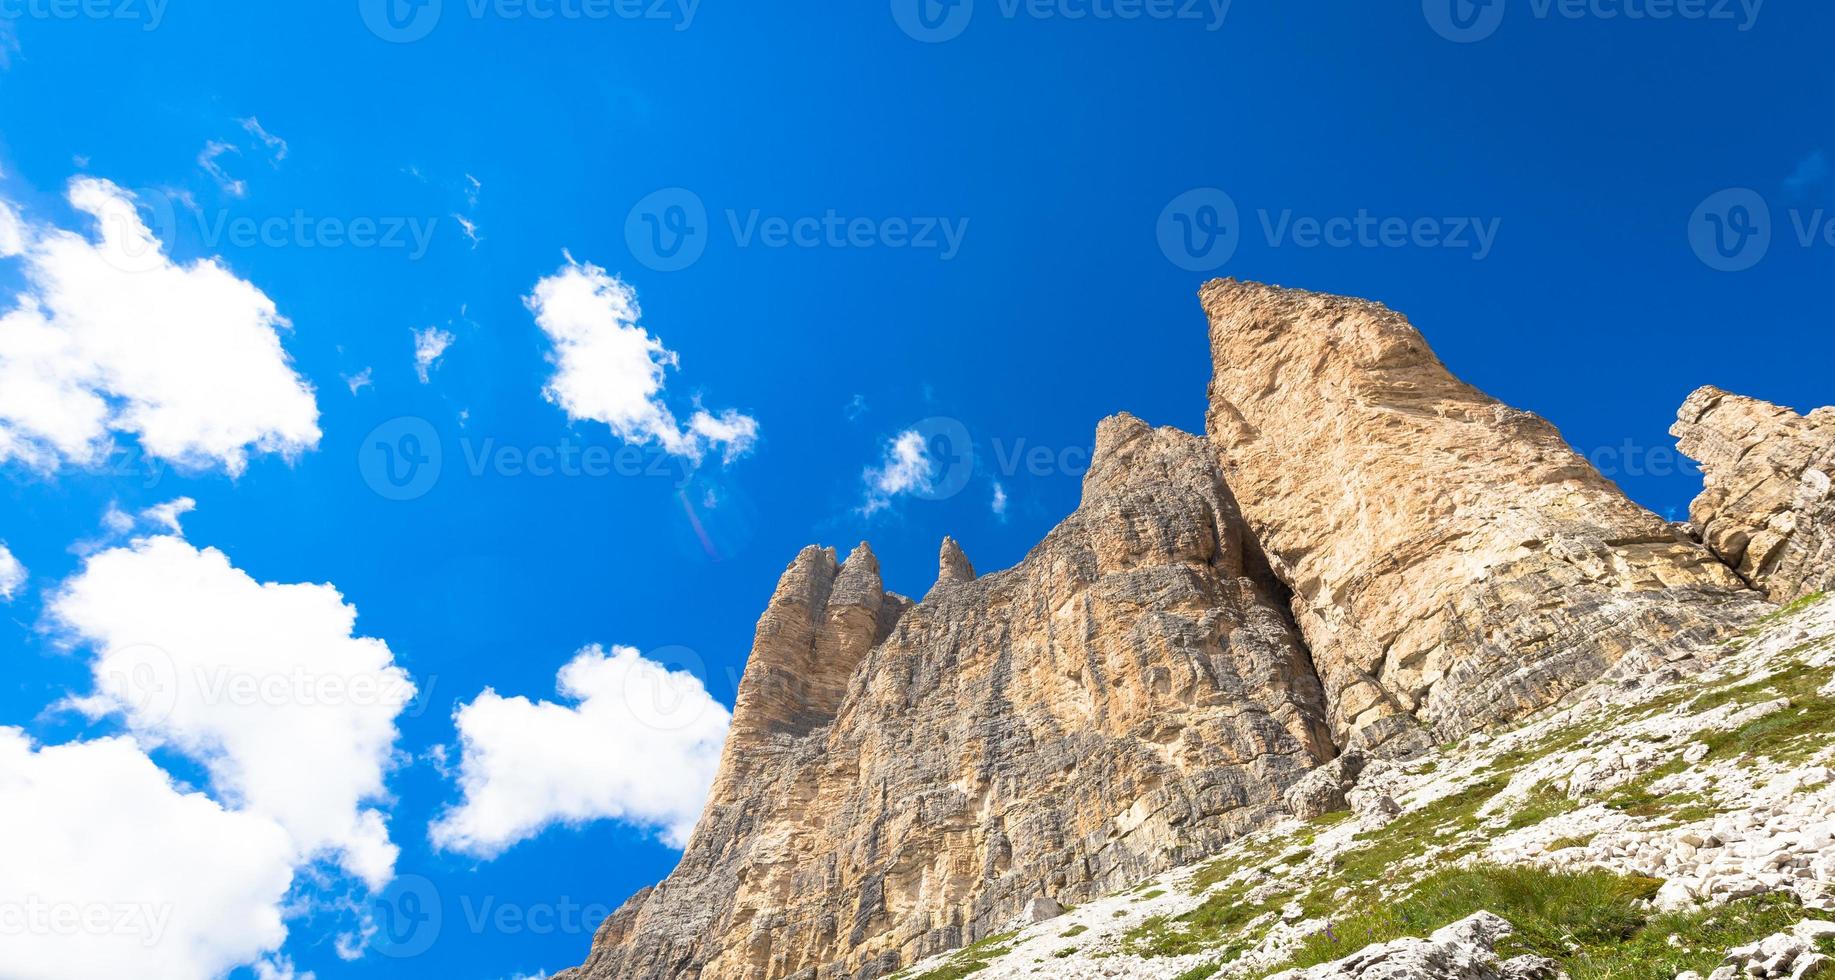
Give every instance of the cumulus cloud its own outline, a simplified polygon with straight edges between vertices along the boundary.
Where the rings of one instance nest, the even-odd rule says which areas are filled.
[[[717,770],[731,713],[711,697],[697,678],[647,659],[632,647],[583,648],[558,674],[557,690],[569,704],[504,697],[489,689],[454,713],[462,750],[457,777],[464,798],[433,823],[429,837],[438,848],[489,858],[557,823],[575,826],[603,818],[658,830],[664,843],[685,848]]]
[[[927,449],[924,436],[916,430],[907,430],[888,442],[885,448],[883,461],[878,468],[870,467],[862,474],[866,485],[866,499],[860,510],[863,514],[870,515],[887,508],[895,497],[916,492],[930,492],[934,487],[936,467]]]
[[[12,601],[28,577],[26,569],[8,548],[4,541],[0,541],[0,601]]]
[[[21,220],[14,209],[0,200],[0,255],[23,256],[27,287],[0,319],[0,463],[16,460],[46,472],[69,464],[94,465],[104,459],[114,433],[137,435],[145,454],[191,470],[220,467],[235,476],[246,468],[250,450],[294,456],[317,445],[320,435],[314,390],[294,371],[280,334],[291,327],[270,298],[214,260],[175,264],[137,213],[134,196],[107,181],[80,177],[69,184],[70,205],[94,220],[100,239]]]
[[[51,620],[93,651],[94,693],[72,704],[94,717],[118,713],[136,736],[178,750],[204,766],[219,798],[242,811],[273,820],[288,833],[299,861],[334,856],[345,871],[377,889],[391,879],[397,852],[377,803],[386,802],[385,776],[392,766],[397,717],[417,693],[383,641],[354,635],[356,612],[331,585],[261,583],[233,565],[221,551],[195,547],[176,535],[146,537],[90,556],[79,573],[60,586],[49,606]]]
[[[577,263],[569,256],[560,271],[539,281],[525,303],[553,345],[549,358],[555,369],[543,393],[547,399],[564,410],[571,420],[593,420],[606,424],[620,439],[637,444],[658,444],[669,454],[699,461],[711,448],[720,447],[724,460],[732,461],[750,450],[757,439],[758,421],[731,409],[714,414],[698,407],[685,428],[662,399],[667,370],[679,366],[679,357],[643,327],[635,290],[594,265]]]
[[[415,366],[418,379],[423,384],[429,383],[431,372],[438,364],[455,339],[453,333],[431,326],[423,330],[413,330]]]
[[[0,972],[15,980],[113,980],[120,977],[211,978],[241,965],[261,962],[284,942],[283,906],[292,878],[293,847],[284,829],[265,816],[226,809],[201,794],[180,790],[132,738],[113,738],[40,748],[18,729],[0,728],[0,866],[5,868],[0,901]]]

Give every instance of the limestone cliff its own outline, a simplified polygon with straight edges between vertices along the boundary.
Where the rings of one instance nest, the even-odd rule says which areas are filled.
[[[1076,903],[1212,851],[1279,812],[1282,791],[1333,754],[1324,720],[1324,698],[1286,610],[1286,594],[1271,576],[1203,439],[1122,416],[1102,423],[1081,507],[1013,569],[978,578],[954,541],[944,542],[937,585],[913,608],[883,592],[873,557],[864,545],[837,567],[833,552],[809,548],[787,569],[761,620],[718,783],[681,865],[666,882],[636,897],[602,927],[578,980],[698,977],[746,980],[880,976],[925,955],[975,941],[1008,922],[1035,897]]]
[[[1405,318],[1377,303],[1220,279],[1200,292],[1210,325],[1214,365],[1208,428],[1226,475],[1276,572],[1293,589],[1295,613],[1323,681],[1334,734],[1342,745],[1383,744],[1399,737],[1411,748],[1528,714],[1626,660],[1622,670],[1641,671],[1721,637],[1756,610],[1755,596],[1714,555],[1626,497],[1540,418],[1504,405],[1452,376]]]
[[[1667,677],[1771,607],[1719,555],[1781,599],[1826,584],[1829,564],[1828,410],[1807,417],[1713,393],[1692,398],[1677,432],[1708,463],[1709,488],[1696,510],[1712,549],[1631,502],[1537,417],[1505,406],[1453,377],[1403,317],[1375,303],[1221,280],[1202,290],[1215,360],[1206,438],[1152,427],[1124,414],[1101,423],[1080,506],[1015,567],[980,577],[956,540],[943,540],[935,583],[918,603],[885,590],[873,552],[806,548],[786,570],[760,619],[718,778],[681,866],[664,882],[635,896],[598,930],[588,960],[565,980],[869,980],[1003,930],[1030,909],[1085,902],[1220,850],[1287,815],[1309,817],[1350,804],[1362,780],[1449,736],[1504,724],[1559,702],[1591,682]]]
[[[1751,583],[1777,601],[1788,602],[1835,586],[1835,492],[1830,485],[1835,472],[1835,407],[1820,408],[1805,416],[1774,404],[1705,387],[1694,392],[1680,409],[1673,432],[1683,452],[1703,465],[1705,489],[1691,506],[1691,517],[1704,541]]]

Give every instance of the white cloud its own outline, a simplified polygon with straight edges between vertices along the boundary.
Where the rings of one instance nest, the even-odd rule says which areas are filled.
[[[430,839],[438,848],[489,858],[555,824],[576,825],[607,818],[658,830],[670,847],[685,847],[716,773],[731,714],[689,673],[671,671],[628,647],[591,647],[581,650],[558,674],[558,691],[576,706],[519,697],[505,698],[489,688],[454,714],[462,751],[458,772],[463,801],[447,810],[430,828]]]
[[[928,492],[934,488],[935,464],[928,453],[923,435],[915,430],[906,430],[887,443],[881,467],[867,469],[863,475],[866,486],[866,500],[860,509],[863,514],[870,515],[886,508],[895,497],[914,492]]]
[[[431,373],[455,339],[454,335],[447,331],[431,326],[423,330],[413,330],[415,364],[417,376],[422,384],[429,383]]]
[[[699,461],[708,450],[719,445],[727,461],[746,454],[756,442],[757,420],[729,409],[716,414],[698,408],[685,429],[662,399],[667,369],[679,366],[679,358],[639,324],[641,313],[634,289],[594,265],[577,263],[569,256],[565,265],[553,275],[540,280],[525,303],[553,344],[550,360],[556,368],[544,391],[546,399],[562,408],[572,420],[590,419],[607,424],[617,437],[636,444],[658,443],[669,454]]]
[[[334,855],[345,870],[375,889],[389,880],[398,850],[375,803],[388,801],[384,779],[392,765],[397,716],[416,694],[414,686],[382,640],[353,635],[356,612],[331,585],[258,583],[215,549],[198,549],[177,536],[155,536],[89,556],[82,570],[59,588],[49,607],[51,619],[93,650],[94,694],[72,703],[93,716],[118,712],[134,734],[169,745],[204,765],[219,798],[241,810],[271,818],[287,830],[302,861]]]
[[[364,388],[372,385],[373,367],[365,367],[363,370],[353,375],[341,375],[353,397]]]
[[[478,204],[482,188],[482,182],[470,173],[465,173],[464,178],[466,182],[465,193],[468,204],[474,207]]]
[[[101,980],[136,977],[206,980],[268,956],[284,942],[283,904],[292,880],[292,845],[282,827],[262,816],[228,810],[200,794],[183,791],[128,737],[38,748],[17,728],[0,730],[0,868],[0,972],[11,980]]]
[[[266,131],[255,116],[238,120],[246,132],[257,139],[269,152],[275,165],[286,159],[290,148],[285,140]]]
[[[0,541],[0,601],[11,601],[28,578],[27,570],[8,548],[4,541]]]
[[[226,154],[240,154],[240,150],[232,144],[213,140],[208,142],[197,158],[198,165],[216,181],[223,191],[233,197],[245,197],[247,192],[247,182],[232,178],[218,162],[218,158]]]
[[[462,233],[470,242],[474,250],[482,240],[478,226],[466,216],[455,213],[451,216],[459,223]]]
[[[108,181],[80,177],[69,184],[69,203],[96,221],[99,241],[63,229],[20,222],[11,209],[0,204],[0,250],[24,255],[28,287],[0,319],[0,462],[16,460],[47,472],[67,463],[94,465],[106,456],[112,432],[137,435],[146,454],[192,470],[219,466],[233,475],[245,470],[250,450],[293,456],[318,444],[317,406],[312,388],[294,371],[279,334],[290,326],[269,297],[213,259],[175,265],[137,212],[134,197]]]
[[[997,480],[993,485],[993,494],[990,507],[993,514],[1004,517],[1007,511],[1008,503],[1008,497],[1002,485]]]
[[[196,501],[188,497],[180,497],[168,502],[152,506],[141,512],[141,519],[173,535],[180,535],[182,531],[180,520],[182,516],[196,509]]]

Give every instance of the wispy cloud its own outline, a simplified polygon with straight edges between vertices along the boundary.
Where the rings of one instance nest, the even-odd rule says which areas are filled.
[[[862,476],[866,486],[866,497],[860,508],[861,514],[869,516],[887,508],[896,497],[912,493],[931,491],[934,485],[936,466],[927,449],[924,436],[916,430],[906,430],[887,443],[881,465],[867,468]]]
[[[234,197],[246,197],[247,187],[246,182],[231,177],[217,160],[226,154],[240,154],[240,150],[232,144],[213,140],[208,142],[197,158],[198,165],[215,180],[224,191]]]
[[[1815,150],[1799,162],[1795,170],[1784,182],[1785,191],[1794,196],[1802,196],[1815,187],[1825,182],[1830,175],[1830,166],[1823,150]]]
[[[425,330],[413,330],[415,363],[418,379],[423,384],[429,383],[431,373],[455,339],[453,333],[434,327],[429,327]]]
[[[1008,496],[1001,483],[994,481],[990,508],[993,514],[1004,519],[1008,506]]]
[[[239,120],[244,130],[261,142],[267,148],[276,166],[281,161],[285,160],[289,152],[288,143],[283,139],[270,133],[263,128],[257,117],[252,116]]]

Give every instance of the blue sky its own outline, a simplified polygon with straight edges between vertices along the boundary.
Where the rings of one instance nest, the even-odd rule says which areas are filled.
[[[1095,422],[1117,410],[1198,431],[1210,362],[1195,288],[1213,273],[1371,297],[1407,313],[1459,375],[1549,419],[1643,504],[1680,519],[1699,485],[1665,431],[1687,392],[1706,382],[1804,409],[1833,402],[1824,273],[1835,256],[1827,162],[1835,10],[1816,4],[1500,1],[1494,4],[1002,2],[765,5],[454,0],[428,5],[6,0],[0,25],[0,538],[24,573],[3,605],[0,764],[31,773],[31,809],[73,816],[35,828],[135,845],[197,834],[223,862],[174,891],[161,945],[212,908],[271,910],[233,947],[173,959],[173,974],[519,977],[577,964],[601,912],[668,873],[771,585],[802,545],[873,543],[892,589],[922,595],[946,533],[985,571],[1009,566],[1075,506]],[[151,707],[135,698],[145,671],[290,679],[248,706],[208,685]],[[159,905],[163,868],[118,894],[103,868],[67,883],[46,857],[41,890],[67,904]],[[0,937],[1,961],[125,948],[135,937],[27,928]],[[110,822],[74,796],[87,779],[173,821]],[[298,668],[311,680],[364,678],[384,693],[301,702]],[[162,246],[109,250],[103,227],[127,243],[140,223]],[[67,358],[22,341],[68,339]],[[52,372],[56,397],[23,386]]]

